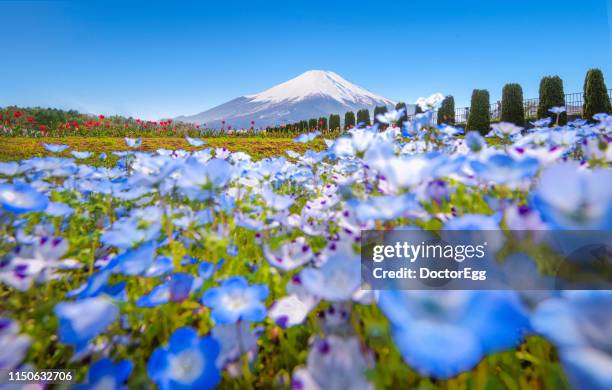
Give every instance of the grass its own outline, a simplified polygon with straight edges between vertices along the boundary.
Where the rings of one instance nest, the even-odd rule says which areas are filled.
[[[301,153],[309,149],[322,150],[325,145],[321,138],[307,144],[295,143],[292,138],[230,137],[220,137],[204,138],[209,144],[198,148],[190,146],[185,139],[180,137],[153,137],[142,139],[142,146],[136,149],[142,151],[153,151],[160,148],[173,149],[196,150],[206,147],[224,147],[231,151],[242,151],[248,153],[255,159],[259,159],[272,156],[284,154],[286,150],[293,150]],[[102,152],[109,154],[109,163],[113,163],[117,159],[110,156],[110,152],[129,150],[123,138],[115,137],[103,137],[97,138],[87,137],[38,138],[0,137],[1,144],[0,151],[0,161],[16,161],[38,156],[50,155],[43,147],[43,143],[68,144],[70,148],[57,155],[63,157],[71,157],[70,152],[74,150],[95,152],[96,156],[82,162],[95,164],[97,160],[97,155]]]

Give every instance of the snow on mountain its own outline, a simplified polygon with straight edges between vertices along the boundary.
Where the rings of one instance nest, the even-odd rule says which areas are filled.
[[[232,128],[243,128],[251,126],[251,121],[255,122],[256,127],[273,126],[338,113],[342,117],[345,112],[368,108],[371,112],[374,107],[384,105],[390,108],[396,105],[394,101],[373,93],[346,80],[334,72],[318,70],[310,70],[292,79],[257,94],[242,96],[195,115],[175,118],[175,120],[200,124],[209,128],[218,128],[232,126]]]

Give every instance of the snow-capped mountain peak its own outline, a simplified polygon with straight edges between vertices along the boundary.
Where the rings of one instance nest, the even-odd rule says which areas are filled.
[[[373,93],[346,80],[334,72],[330,71],[316,70],[310,70],[294,78],[255,95],[245,96],[248,98],[252,98],[251,102],[272,102],[276,103],[286,101],[298,101],[315,96],[325,96],[341,102],[359,103],[374,100],[393,102],[383,97]]]
[[[346,80],[332,71],[310,70],[296,77],[257,94],[242,96],[195,115],[178,117],[174,120],[196,123],[208,128],[244,128],[254,126],[260,128],[285,124],[333,114],[340,114],[342,118],[345,112],[363,109],[373,110],[374,106],[386,106],[390,109],[395,105],[394,101],[373,93]]]

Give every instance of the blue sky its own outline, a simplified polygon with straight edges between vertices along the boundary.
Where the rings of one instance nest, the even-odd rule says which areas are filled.
[[[334,1],[265,1],[165,2],[22,1],[16,2],[0,0],[0,105],[43,106],[73,108],[92,113],[131,115],[151,119],[199,112],[238,96],[255,93],[312,69],[333,70],[350,81],[391,99],[413,102],[418,98],[438,91],[455,96],[458,107],[468,104],[472,88],[488,88],[493,100],[499,99],[503,83],[521,82],[526,97],[536,97],[539,80],[543,75],[558,74],[564,80],[566,92],[581,91],[585,71],[591,67],[601,67],[612,89],[612,31],[609,24],[611,0],[421,1],[386,2]]]

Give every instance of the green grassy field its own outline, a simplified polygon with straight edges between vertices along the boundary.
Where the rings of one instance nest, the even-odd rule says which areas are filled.
[[[173,149],[196,150],[205,147],[224,147],[231,151],[242,151],[247,153],[257,160],[265,157],[284,154],[286,150],[293,150],[297,152],[303,152],[309,149],[322,150],[325,145],[321,138],[307,144],[295,143],[292,138],[230,137],[222,137],[204,138],[209,144],[198,148],[190,146],[184,138],[176,137],[151,137],[142,139],[142,146],[136,149],[143,151],[153,151],[160,148]],[[14,161],[51,154],[43,148],[43,143],[60,144],[66,144],[71,147],[58,155],[62,157],[69,157],[72,150],[96,152],[96,156],[84,161],[91,164],[97,162],[97,154],[104,152],[123,151],[128,149],[123,138],[115,137],[103,137],[99,138],[89,137],[36,138],[6,137],[0,139],[0,161]],[[113,164],[116,158],[109,155],[108,163]]]

